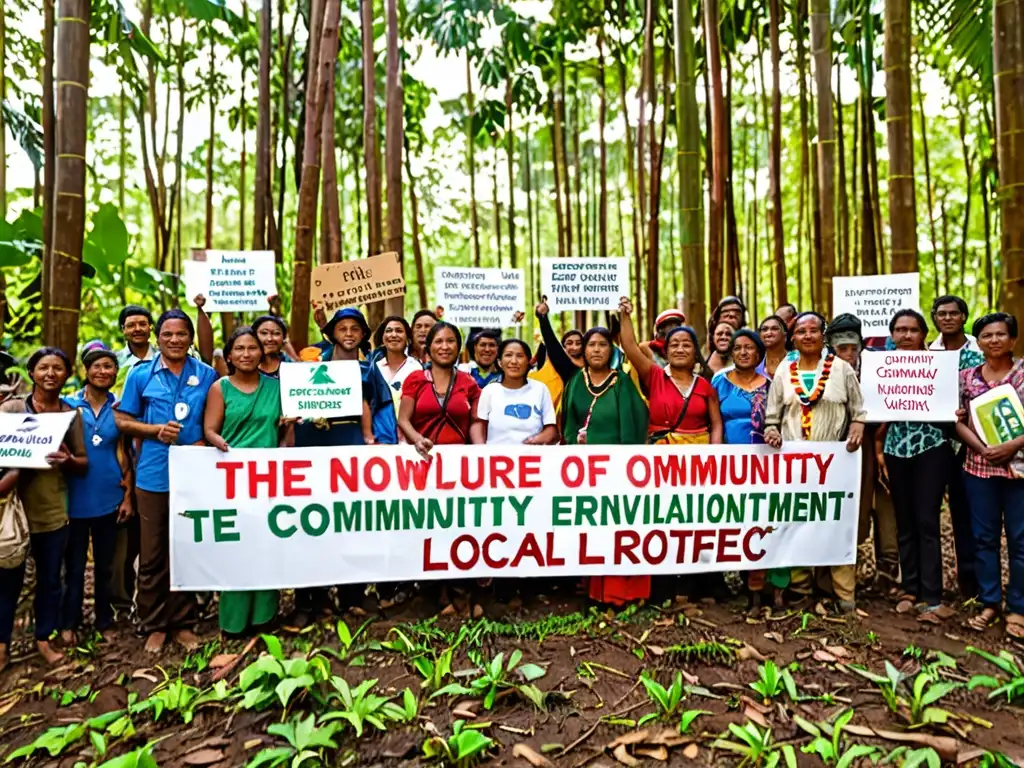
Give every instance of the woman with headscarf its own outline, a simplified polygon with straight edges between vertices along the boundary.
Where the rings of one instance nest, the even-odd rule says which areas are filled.
[[[806,312],[796,316],[793,327],[792,338],[798,357],[780,366],[769,390],[765,422],[765,443],[779,449],[784,441],[835,442],[845,440],[849,451],[854,452],[860,447],[863,439],[866,414],[856,373],[853,368],[825,347],[826,320],[818,313]],[[838,608],[846,614],[855,610],[856,568],[852,565],[831,567],[831,589],[838,601]],[[797,568],[791,571],[790,589],[802,596],[810,596],[812,589],[810,570]]]
[[[466,345],[469,362],[458,366],[459,370],[472,376],[481,390],[500,379],[501,372],[497,363],[499,346],[502,340],[500,331],[493,329],[481,329],[471,334]]]
[[[666,337],[667,366],[657,366],[637,344],[631,318],[633,307],[629,298],[623,298],[620,303],[621,340],[624,352],[635,370],[648,398],[649,416],[647,442],[651,444],[717,444],[723,441],[722,423],[717,394],[707,380],[696,372],[701,362],[695,331],[688,326],[680,326],[669,331]]]
[[[374,335],[374,351],[371,356],[385,382],[391,387],[396,416],[400,407],[403,382],[414,372],[423,369],[423,365],[409,354],[412,343],[412,329],[402,316],[389,316],[379,325]]]
[[[50,637],[59,627],[62,588],[61,567],[68,534],[68,490],[66,474],[83,474],[88,468],[81,416],[76,415],[59,448],[45,457],[50,467],[44,470],[24,469],[1,470],[0,487],[7,494],[15,484],[27,518],[30,537],[30,549],[35,565],[35,593],[34,602],[36,647],[45,662],[52,665],[61,660],[64,656],[50,644]],[[60,393],[72,372],[71,362],[63,351],[54,347],[43,347],[32,354],[26,366],[33,387],[25,398],[14,398],[4,402],[0,409],[2,413],[35,414],[58,413],[72,411],[71,406],[61,400]],[[0,570],[0,670],[9,664],[8,650],[27,564],[22,562],[18,567]]]
[[[788,328],[784,319],[776,315],[770,315],[763,320],[759,328],[760,339],[765,349],[764,359],[758,369],[760,373],[770,380],[773,378],[778,367],[787,358]]]
[[[729,353],[732,337],[736,327],[726,320],[718,320],[709,328],[709,344],[710,352],[706,364],[710,371],[715,374],[731,366],[732,362]]]
[[[648,412],[640,395],[629,376],[613,366],[613,347],[611,334],[606,328],[596,327],[584,334],[584,367],[568,382],[563,400],[564,441],[569,445],[643,445],[647,437]],[[593,577],[589,579],[590,598],[600,602],[620,605],[636,600],[649,598],[650,592],[650,576],[616,576],[612,577]],[[653,366],[649,359],[641,352],[641,356]]]

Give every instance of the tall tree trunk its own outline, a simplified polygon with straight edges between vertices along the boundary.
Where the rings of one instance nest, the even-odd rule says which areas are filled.
[[[50,302],[44,309],[52,314],[47,343],[62,349],[70,359],[75,359],[77,353],[79,316],[81,305],[81,267],[85,220],[86,151],[88,116],[89,34],[90,0],[61,0],[58,39],[60,55],[57,64],[56,156],[58,161],[54,192]]]
[[[833,130],[833,101],[831,87],[832,65],[832,38],[828,0],[813,0],[811,23],[812,40],[811,48],[814,53],[818,131],[817,169],[818,173],[818,208],[820,216],[820,259],[817,270],[818,279],[817,302],[827,316],[831,318],[832,306],[832,280],[835,273],[835,140]]]
[[[387,0],[386,97],[385,171],[387,181],[387,236],[386,251],[397,253],[404,272],[404,233],[402,176],[404,137],[404,102],[399,41],[398,0]],[[376,327],[385,315],[404,315],[404,298],[398,297],[367,307],[371,318],[371,327]]]
[[[333,71],[326,89],[326,102],[323,115],[321,157],[322,176],[321,187],[321,224],[319,263],[337,263],[341,261],[341,216],[337,166],[335,108],[335,97],[336,81]]]
[[[574,68],[574,89],[572,127],[574,192],[575,198],[576,242],[579,256],[587,256],[584,237],[585,228],[584,215],[582,208],[582,189],[583,181],[582,177],[580,140],[581,126],[581,117],[580,102],[582,97],[579,82],[579,66]]]
[[[871,142],[870,113],[872,108],[869,94],[862,92],[859,102],[861,126],[862,124],[860,155],[862,197],[861,232],[861,274],[874,275],[879,273],[879,262],[875,226],[875,217],[870,168],[871,160]]]
[[[492,182],[492,208],[494,229],[496,241],[495,257],[495,267],[502,267],[501,211],[498,196],[498,165],[497,136],[492,139],[493,145]]]
[[[467,106],[467,122],[466,133],[468,164],[470,188],[470,218],[473,266],[479,268],[481,265],[481,259],[476,194],[476,172],[474,122],[475,110],[472,75],[471,59],[467,52],[465,70],[467,92],[466,96]]]
[[[709,138],[712,170],[712,178],[708,224],[708,253],[710,294],[710,305],[715,306],[721,297],[723,269],[722,259],[725,173],[727,168],[725,114],[722,81],[719,0],[705,0],[704,5],[704,19],[710,86],[711,134]]]
[[[806,306],[804,302],[803,256],[805,241],[805,231],[808,196],[810,184],[808,90],[807,86],[808,72],[805,31],[807,23],[808,7],[807,0],[797,0],[794,19],[797,73],[799,84],[800,161],[799,191],[796,258],[797,262],[797,306]],[[808,265],[814,258],[813,250],[809,249]]]
[[[637,176],[634,164],[635,156],[632,137],[632,132],[629,122],[627,104],[628,76],[625,64],[625,50],[622,46],[616,59],[617,68],[620,84],[619,94],[620,108],[624,123],[625,163],[630,196],[631,223],[634,263],[639,266],[642,256],[640,225],[642,218],[637,215],[641,208],[638,199]]]
[[[780,0],[769,0],[770,20],[769,29],[772,70],[772,122],[771,145],[769,155],[769,192],[771,200],[771,214],[773,237],[773,261],[776,295],[780,304],[788,303],[787,269],[785,259],[783,213],[782,207],[781,170],[781,97],[780,74],[781,63],[780,30],[781,23]]]
[[[653,134],[654,121],[652,117],[652,137],[651,148],[652,154],[649,235],[649,249],[647,283],[647,303],[649,319],[649,327],[652,327],[660,305],[660,279],[662,271],[659,265],[660,249],[660,212],[663,162],[668,120],[668,110],[664,109],[661,123],[659,137],[655,138]],[[671,70],[671,59],[666,50],[662,57],[662,67],[661,88],[663,100],[667,106],[668,90],[668,80]],[[655,112],[656,98],[651,97],[652,116]]]
[[[1024,2],[1019,0],[993,3],[993,25],[997,147],[999,169],[996,196],[1000,200],[1002,228],[1003,291],[1002,304],[1019,318],[1024,316]]]
[[[726,130],[727,164],[725,183],[725,191],[726,293],[730,295],[742,295],[742,270],[740,262],[737,219],[735,208],[733,181],[732,80],[732,56],[727,50],[725,54],[726,74]]]
[[[920,75],[918,71],[918,97],[921,138],[926,186],[926,203],[928,212],[930,239],[932,252],[933,272],[933,284],[936,298],[940,295],[938,291],[938,243],[935,213],[935,206],[934,191],[931,170],[930,156],[923,90],[920,83]],[[917,60],[919,68],[920,56]]]
[[[424,263],[420,239],[418,200],[415,189],[415,180],[412,171],[409,148],[406,141],[404,159],[409,192],[412,233],[412,242],[414,261],[419,299],[419,306],[423,308],[427,307],[427,299]]]
[[[980,175],[985,247],[984,256],[984,277],[986,289],[986,307],[993,307],[994,288],[996,280],[993,268],[993,257],[991,245],[991,219],[989,189],[989,175],[994,164],[990,165],[988,161],[981,164]]]
[[[560,160],[561,152],[558,139],[559,129],[559,113],[556,105],[559,97],[556,86],[549,102],[552,115],[552,121],[549,125],[549,131],[552,153],[554,197],[558,247],[558,257],[562,258],[567,256],[565,245],[565,219],[563,211],[562,196],[561,164]]]
[[[514,106],[512,96],[511,80],[507,78],[505,98],[508,123],[506,138],[506,169],[509,194],[508,223],[510,265],[512,269],[518,268],[515,222],[515,191],[516,185],[514,151],[514,127],[513,112]]]
[[[844,109],[841,88],[841,80],[837,80],[836,94],[838,154],[838,169],[839,209],[841,245],[841,275],[850,275],[851,259],[850,227],[849,214],[849,202],[847,186]]]
[[[239,162],[240,169],[239,178],[239,201],[240,205],[239,220],[239,233],[238,250],[244,250],[246,246],[246,202],[251,193],[246,184],[247,169],[246,116],[247,112],[246,89],[246,79],[245,75],[247,71],[246,46],[239,46],[240,69],[242,74],[240,83],[239,102],[239,129],[241,136],[241,146]],[[243,17],[247,18],[247,0],[242,1]],[[145,129],[142,127],[143,147],[145,149]],[[148,35],[148,30],[144,23],[142,31]],[[312,0],[313,8],[317,6],[317,0]]]
[[[701,343],[705,341],[707,310],[705,299],[705,282],[702,203],[703,197],[701,162],[701,137],[696,97],[697,81],[697,68],[693,26],[692,6],[687,0],[673,0],[675,68],[675,108],[679,197],[678,210],[681,258],[683,270],[684,311],[688,322],[696,330]]]
[[[310,34],[309,52],[313,48],[313,37],[319,37],[317,65],[312,68],[309,79],[316,85],[306,92],[306,119],[302,177],[299,190],[297,220],[295,232],[294,278],[290,335],[296,348],[306,347],[308,340],[310,285],[313,244],[320,179],[323,117],[327,100],[327,91],[336,65],[338,46],[338,28],[340,13],[340,0],[324,0],[322,29]]]
[[[41,264],[41,282],[42,332],[45,343],[51,343],[53,336],[51,325],[52,314],[49,308],[52,303],[51,284],[53,265],[53,217],[56,151],[53,72],[54,66],[54,39],[55,27],[54,0],[43,0],[44,23],[43,38],[42,103],[42,116],[44,162],[43,173],[43,248]]]
[[[599,141],[599,190],[597,202],[598,234],[597,254],[602,257],[608,257],[608,247],[607,216],[608,212],[607,199],[608,194],[607,173],[607,147],[605,133],[607,118],[607,103],[606,80],[604,49],[604,36],[602,27],[598,34],[598,77],[599,99],[598,121]]]
[[[521,145],[521,155],[524,166],[524,179],[527,210],[527,229],[528,251],[527,274],[532,276],[532,269],[537,257],[534,246],[533,232],[534,228],[533,195],[533,185],[531,161],[532,145],[527,127],[526,141]],[[534,283],[532,287],[532,297],[539,297],[539,284]]]
[[[383,243],[382,220],[382,183],[379,165],[378,133],[376,111],[376,95],[375,60],[373,47],[374,41],[374,0],[361,0],[362,63],[363,79],[363,147],[366,184],[368,236],[368,255],[381,253]],[[475,234],[475,219],[474,215],[474,236]]]
[[[291,134],[291,96],[292,84],[290,67],[300,9],[296,7],[287,44],[282,55],[281,74],[282,79],[279,134],[280,138],[280,164],[278,168],[277,223],[278,227],[278,235],[275,252],[279,260],[283,260],[284,218],[284,204],[287,187],[286,176],[288,166],[287,157],[287,144]],[[284,7],[282,2],[279,7]]]
[[[258,75],[258,101],[255,188],[254,195],[252,247],[255,251],[267,248],[267,222],[268,214],[272,207],[271,186],[271,147],[270,136],[271,110],[270,75],[272,53],[271,32],[273,22],[271,0],[262,0],[261,10],[259,14],[260,41]]]
[[[571,258],[573,254],[573,218],[572,183],[569,168],[567,133],[566,89],[565,72],[565,46],[562,42],[558,54],[558,84],[559,94],[555,102],[555,108],[557,112],[556,129],[562,165],[561,174],[564,197],[565,237],[565,255]]]
[[[214,148],[216,136],[216,94],[215,81],[216,71],[215,38],[213,33],[212,23],[207,28],[209,47],[209,96],[208,105],[209,111],[208,134],[208,143],[206,157],[205,221],[205,230],[204,247],[208,249],[213,249],[213,228],[214,224],[213,201],[213,182]]]
[[[892,272],[897,273],[914,272],[917,268],[917,226],[914,158],[912,92],[910,64],[912,45],[910,0],[885,0],[885,13],[886,121],[888,129],[889,179],[888,185],[892,264]]]
[[[647,329],[643,291],[644,259],[649,245],[646,241],[645,227],[648,220],[646,168],[648,150],[645,149],[647,142],[648,83],[653,80],[653,60],[654,56],[653,39],[653,31],[655,20],[653,0],[645,0],[644,32],[638,89],[639,111],[637,133],[637,187],[639,202],[639,241],[640,247],[636,252],[633,273],[633,289],[637,300],[635,309],[636,323],[640,328]]]

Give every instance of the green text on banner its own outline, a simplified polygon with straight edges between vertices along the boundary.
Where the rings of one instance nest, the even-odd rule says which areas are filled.
[[[170,453],[171,578],[174,590],[262,589],[383,581],[488,577],[655,574],[852,564],[856,558],[861,457],[841,443],[793,443],[779,451],[763,446],[590,446],[560,447],[446,446],[435,449],[431,462],[421,460],[411,446],[339,448],[241,449],[221,453],[212,448],[172,447]]]
[[[360,416],[362,412],[362,382],[359,361],[330,361],[309,363],[283,363],[280,367],[282,413],[285,418],[297,417],[306,419]]]

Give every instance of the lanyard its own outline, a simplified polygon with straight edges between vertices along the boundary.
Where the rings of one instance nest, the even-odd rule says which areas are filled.
[[[182,398],[182,392],[190,376],[188,369],[189,357],[186,358],[180,375],[176,377],[177,381],[173,399],[174,405],[174,419],[182,423],[189,415],[189,407]],[[155,368],[162,363],[162,356],[158,353],[154,358],[153,364]],[[168,371],[171,376],[175,375],[165,365],[162,369]],[[158,368],[154,373],[155,376],[161,369]]]

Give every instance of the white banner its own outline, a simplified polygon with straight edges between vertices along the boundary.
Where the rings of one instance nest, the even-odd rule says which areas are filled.
[[[959,405],[959,353],[942,351],[865,351],[861,358],[861,388],[868,416],[866,421],[882,423],[894,421],[915,422],[954,422]]]
[[[861,319],[863,338],[889,336],[889,324],[896,311],[905,308],[920,310],[919,273],[903,273],[866,276],[833,277],[833,317],[847,312]]]
[[[23,468],[46,469],[50,467],[45,456],[58,450],[70,425],[76,414],[75,410],[69,412],[36,414],[26,413],[0,413],[0,468]]]
[[[221,453],[209,447],[170,447],[171,584],[178,590],[260,589],[387,581],[486,577],[657,574],[848,564],[856,562],[861,455],[847,452],[844,443],[791,443],[778,452],[766,446],[446,446],[435,449],[431,462],[422,461],[411,446],[268,449],[240,449]]]
[[[486,269],[439,267],[434,271],[438,305],[443,309],[443,320],[458,326],[479,326],[491,328],[513,327],[515,314],[525,310],[525,291],[523,271],[519,269]]]
[[[203,309],[208,313],[221,312],[266,312],[269,308],[268,297],[277,294],[274,251],[238,251],[198,250],[193,252],[193,259],[183,263],[186,294],[190,300],[201,293],[207,299]]]
[[[309,363],[282,363],[280,369],[282,415],[287,418],[332,418],[358,416],[362,414],[362,382],[359,361],[330,361]]]
[[[546,296],[550,311],[554,312],[582,310],[616,310],[622,297],[630,297],[629,258],[543,258],[541,262],[541,281],[542,295]]]

